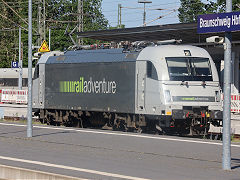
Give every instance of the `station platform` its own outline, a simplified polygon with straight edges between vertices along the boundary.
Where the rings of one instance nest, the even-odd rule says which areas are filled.
[[[2,165],[11,166],[39,171],[86,179],[133,179],[144,180],[148,179],[181,180],[203,180],[207,179],[216,180],[237,180],[240,176],[240,143],[232,143],[231,147],[232,155],[231,165],[232,171],[222,171],[222,141],[205,140],[168,136],[151,135],[98,130],[92,129],[69,128],[61,127],[37,125],[33,127],[33,138],[26,138],[27,128],[25,124],[0,123],[0,161]]]

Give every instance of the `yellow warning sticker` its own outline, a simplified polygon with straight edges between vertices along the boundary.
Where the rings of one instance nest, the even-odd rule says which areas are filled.
[[[44,40],[41,45],[39,49],[38,48],[38,52],[50,52],[50,50],[48,46],[46,41]]]

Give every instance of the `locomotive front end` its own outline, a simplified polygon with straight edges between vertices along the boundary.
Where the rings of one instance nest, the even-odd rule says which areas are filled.
[[[214,124],[219,126],[222,118],[222,107],[219,81],[217,71],[214,62],[206,51],[202,49],[194,47],[188,48],[186,46],[183,50],[185,56],[179,57],[166,57],[166,63],[169,77],[169,81],[163,83],[163,88],[166,95],[166,105],[170,105],[172,112],[172,126],[176,127],[179,131],[186,130],[191,134],[202,134],[207,132],[209,128],[210,123]]]
[[[185,46],[168,45],[164,46],[161,46],[152,53],[152,61],[157,71],[161,106],[162,110],[161,111],[160,116],[164,115],[159,122],[160,127],[175,129],[177,132],[185,134],[206,134],[211,123],[216,126],[220,126],[222,119],[222,107],[221,94],[218,74],[214,63],[208,52],[201,48],[190,46]],[[149,51],[153,51],[154,49],[149,49]]]

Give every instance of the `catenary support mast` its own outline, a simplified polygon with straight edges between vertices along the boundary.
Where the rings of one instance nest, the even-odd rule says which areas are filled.
[[[27,137],[32,137],[32,0],[29,0],[28,15],[28,100],[27,117]]]
[[[230,109],[231,105],[231,78],[232,74],[231,67],[231,38],[232,40],[231,32],[227,32],[225,33],[224,54],[224,93],[223,112],[223,147],[222,166],[223,170],[231,170],[231,140],[230,136],[231,126],[231,113]],[[226,0],[226,12],[232,12],[232,0]]]
[[[19,27],[19,74],[18,85],[18,89],[21,90],[22,88],[22,59],[21,44],[21,27]]]

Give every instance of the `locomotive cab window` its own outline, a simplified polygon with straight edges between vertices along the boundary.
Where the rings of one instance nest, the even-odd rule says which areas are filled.
[[[158,79],[157,72],[155,67],[151,61],[147,61],[147,77],[150,78],[157,80]]]
[[[179,81],[213,81],[212,78],[212,74],[210,62],[208,58],[188,57],[167,57],[166,60],[168,68],[170,80]]]

